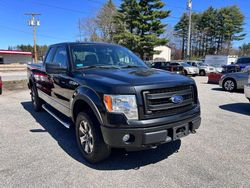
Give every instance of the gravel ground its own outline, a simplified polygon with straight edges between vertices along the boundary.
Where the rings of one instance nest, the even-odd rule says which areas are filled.
[[[160,187],[250,187],[250,104],[245,98],[243,93],[228,93],[223,91],[216,85],[206,85],[207,78],[196,77],[202,110],[202,125],[196,134],[187,136],[181,140],[164,145],[154,150],[127,153],[120,150],[115,150],[109,159],[97,165],[91,165],[84,161],[76,147],[73,131],[67,129],[62,126],[46,112],[35,113],[32,109],[28,90],[7,92],[0,97],[0,187]]]

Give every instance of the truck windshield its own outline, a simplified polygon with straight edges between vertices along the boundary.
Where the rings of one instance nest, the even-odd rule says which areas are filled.
[[[107,67],[114,68],[133,68],[137,67],[148,68],[148,67],[143,61],[130,51],[127,49],[123,47],[114,45],[98,44],[80,44],[78,45],[72,45],[71,47],[71,51],[73,59],[73,62],[76,69],[79,69],[91,67],[98,67],[103,68],[101,67],[109,68]]]

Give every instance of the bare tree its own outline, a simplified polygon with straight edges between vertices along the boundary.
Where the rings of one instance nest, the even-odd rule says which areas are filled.
[[[115,24],[116,26],[114,19],[117,12],[116,8],[112,1],[113,0],[107,0],[109,1],[105,4],[103,6],[97,14],[97,16],[90,18],[81,19],[79,23],[80,34],[82,32],[85,36],[85,41],[96,41],[113,42],[113,36],[115,29]]]
[[[112,1],[113,0],[108,0],[108,1],[101,9],[98,14],[96,19],[96,23],[100,32],[100,36],[103,41],[108,42],[113,42],[113,36],[115,29],[115,21],[114,19],[117,12],[116,8]]]
[[[83,32],[84,36],[84,40],[87,41],[97,41],[95,42],[101,41],[101,39],[98,35],[97,32],[98,34],[98,27],[96,23],[96,19],[94,18],[84,18],[86,19],[81,19],[79,24],[80,26],[80,28]]]

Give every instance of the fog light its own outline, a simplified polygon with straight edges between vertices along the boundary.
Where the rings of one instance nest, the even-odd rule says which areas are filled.
[[[125,134],[123,137],[123,142],[127,142],[130,138],[130,135],[129,134]]]

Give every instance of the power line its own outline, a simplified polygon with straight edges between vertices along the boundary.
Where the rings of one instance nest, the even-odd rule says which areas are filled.
[[[16,28],[10,27],[4,25],[0,25],[1,28],[17,32],[21,33],[30,34],[28,35],[32,34],[32,32],[24,31],[26,30],[21,30]],[[37,34],[37,36],[45,38],[47,38],[59,40],[68,40],[68,39],[60,37],[58,37],[47,35],[41,34]]]
[[[62,10],[70,12],[79,13],[81,14],[92,13],[92,11],[83,11],[75,9],[67,8],[58,6],[45,3],[37,2],[32,2],[32,3],[37,5],[44,6],[48,7]]]

